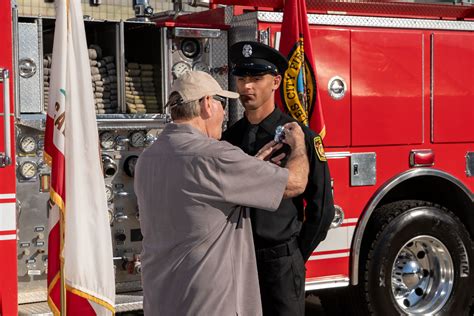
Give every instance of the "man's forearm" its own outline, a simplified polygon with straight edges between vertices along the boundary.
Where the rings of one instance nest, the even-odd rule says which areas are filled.
[[[307,155],[305,145],[296,148],[292,151],[289,158],[286,166],[289,172],[288,182],[284,193],[283,198],[291,198],[299,195],[303,193],[306,187],[308,181],[309,167],[309,163]]]

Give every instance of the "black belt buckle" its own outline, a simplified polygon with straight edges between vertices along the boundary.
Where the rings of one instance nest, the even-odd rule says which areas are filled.
[[[258,249],[256,250],[256,254],[257,260],[264,260],[262,261],[268,260],[275,259],[286,256],[291,256],[293,253],[298,247],[298,243],[295,237],[289,241],[282,244],[280,244],[270,248]]]

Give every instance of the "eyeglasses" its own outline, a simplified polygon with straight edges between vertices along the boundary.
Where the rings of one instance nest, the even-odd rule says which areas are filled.
[[[210,97],[212,97],[212,99],[213,99],[221,103],[221,104],[224,110],[226,107],[228,102],[228,98],[223,97],[218,95],[214,95]],[[200,102],[206,97],[202,97],[204,98],[199,99],[199,103]]]
[[[217,101],[220,102],[224,110],[226,108],[228,99],[224,97],[216,95],[213,95],[212,98]]]

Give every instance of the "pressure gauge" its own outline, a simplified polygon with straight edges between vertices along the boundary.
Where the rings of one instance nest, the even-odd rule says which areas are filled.
[[[107,201],[110,202],[113,200],[114,196],[113,190],[111,186],[110,185],[106,185],[105,188]]]
[[[20,165],[19,172],[20,174],[23,178],[28,180],[33,178],[37,175],[38,171],[37,165],[33,162],[27,161]]]
[[[37,148],[37,144],[35,138],[31,136],[24,136],[20,141],[20,148],[23,153],[29,154],[34,152]]]
[[[185,73],[191,70],[191,69],[190,65],[185,62],[176,62],[172,67],[171,71],[174,79],[178,79],[180,77]]]
[[[196,71],[201,71],[209,73],[210,71],[210,69],[208,65],[202,62],[196,62],[193,66],[193,70]]]
[[[114,215],[113,210],[109,209],[108,212],[109,224],[112,226],[114,219]]]
[[[145,137],[146,139],[145,133],[141,131],[136,131],[138,132],[133,132],[130,137],[130,145],[136,148],[141,147],[143,147],[145,143]]]
[[[100,133],[100,144],[103,149],[111,149],[113,148],[115,144],[115,140],[114,135],[112,132],[107,131]]]
[[[127,175],[134,178],[135,168],[138,158],[138,156],[130,156],[125,160],[124,165],[124,170]]]

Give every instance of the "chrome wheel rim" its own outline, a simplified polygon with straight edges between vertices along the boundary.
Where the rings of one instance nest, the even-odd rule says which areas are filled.
[[[409,240],[400,250],[395,258],[392,268],[391,281],[392,294],[395,301],[401,310],[408,314],[431,314],[436,313],[441,310],[449,298],[453,288],[454,274],[454,265],[450,254],[446,246],[439,240],[431,236],[423,235]]]

